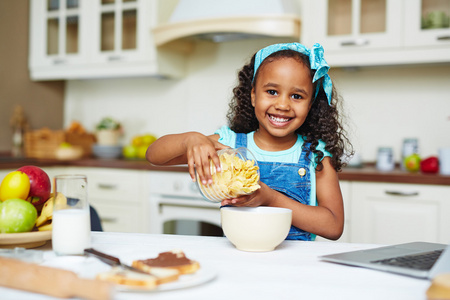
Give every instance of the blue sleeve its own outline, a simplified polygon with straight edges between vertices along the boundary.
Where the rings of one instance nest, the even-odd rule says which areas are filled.
[[[219,142],[223,144],[232,148],[235,148],[236,134],[235,132],[231,130],[228,126],[222,126],[222,127],[214,132],[214,134],[218,134],[220,137],[218,141]]]

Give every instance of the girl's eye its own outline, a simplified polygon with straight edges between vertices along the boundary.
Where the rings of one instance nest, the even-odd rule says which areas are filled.
[[[277,92],[274,90],[268,90],[267,93],[271,95],[277,95]]]
[[[302,99],[302,96],[298,94],[293,94],[292,97],[294,99]]]

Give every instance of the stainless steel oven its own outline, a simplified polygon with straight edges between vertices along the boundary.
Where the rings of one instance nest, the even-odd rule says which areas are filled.
[[[187,172],[165,171],[150,171],[149,181],[150,197],[149,201],[150,217],[149,223],[151,233],[183,234],[186,235],[202,235],[223,236],[220,221],[220,203],[210,203],[202,197],[198,189],[197,184],[193,182]]]

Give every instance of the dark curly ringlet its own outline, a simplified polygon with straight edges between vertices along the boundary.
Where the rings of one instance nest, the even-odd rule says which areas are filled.
[[[332,154],[331,163],[336,171],[340,171],[345,164],[342,160],[345,155],[350,155],[353,153],[352,146],[347,137],[347,134],[342,124],[342,118],[339,114],[342,109],[342,101],[333,84],[331,105],[328,105],[327,97],[322,87],[322,78],[313,84],[313,93],[315,93],[317,84],[321,84],[317,96],[313,97],[311,109],[303,125],[295,131],[304,137],[305,142],[311,143],[310,149],[316,156],[317,171],[323,170],[323,166],[321,161],[324,155],[321,151],[316,149],[320,140],[326,143],[325,149]],[[308,56],[293,50],[284,50],[273,53],[263,61],[258,69],[253,81],[255,54],[251,59],[250,63],[244,66],[238,73],[238,84],[233,90],[233,97],[230,102],[227,117],[230,129],[237,133],[248,133],[252,131],[256,131],[259,127],[258,121],[254,112],[254,108],[251,103],[251,91],[258,77],[259,72],[269,63],[281,58],[293,58],[310,68],[310,64]],[[311,70],[311,80],[314,76],[316,70]]]

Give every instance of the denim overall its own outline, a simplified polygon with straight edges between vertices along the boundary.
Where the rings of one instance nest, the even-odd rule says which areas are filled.
[[[307,150],[310,144],[308,143],[303,148],[298,163],[285,163],[273,162],[257,161],[260,169],[260,180],[273,189],[284,194],[288,197],[304,204],[309,205],[309,202],[311,190],[311,184],[309,166],[309,161],[307,158]],[[303,240],[308,241],[312,240],[311,233],[302,230],[292,225],[286,240]],[[236,148],[243,147],[247,147],[247,135],[243,133],[237,133],[236,138]]]

